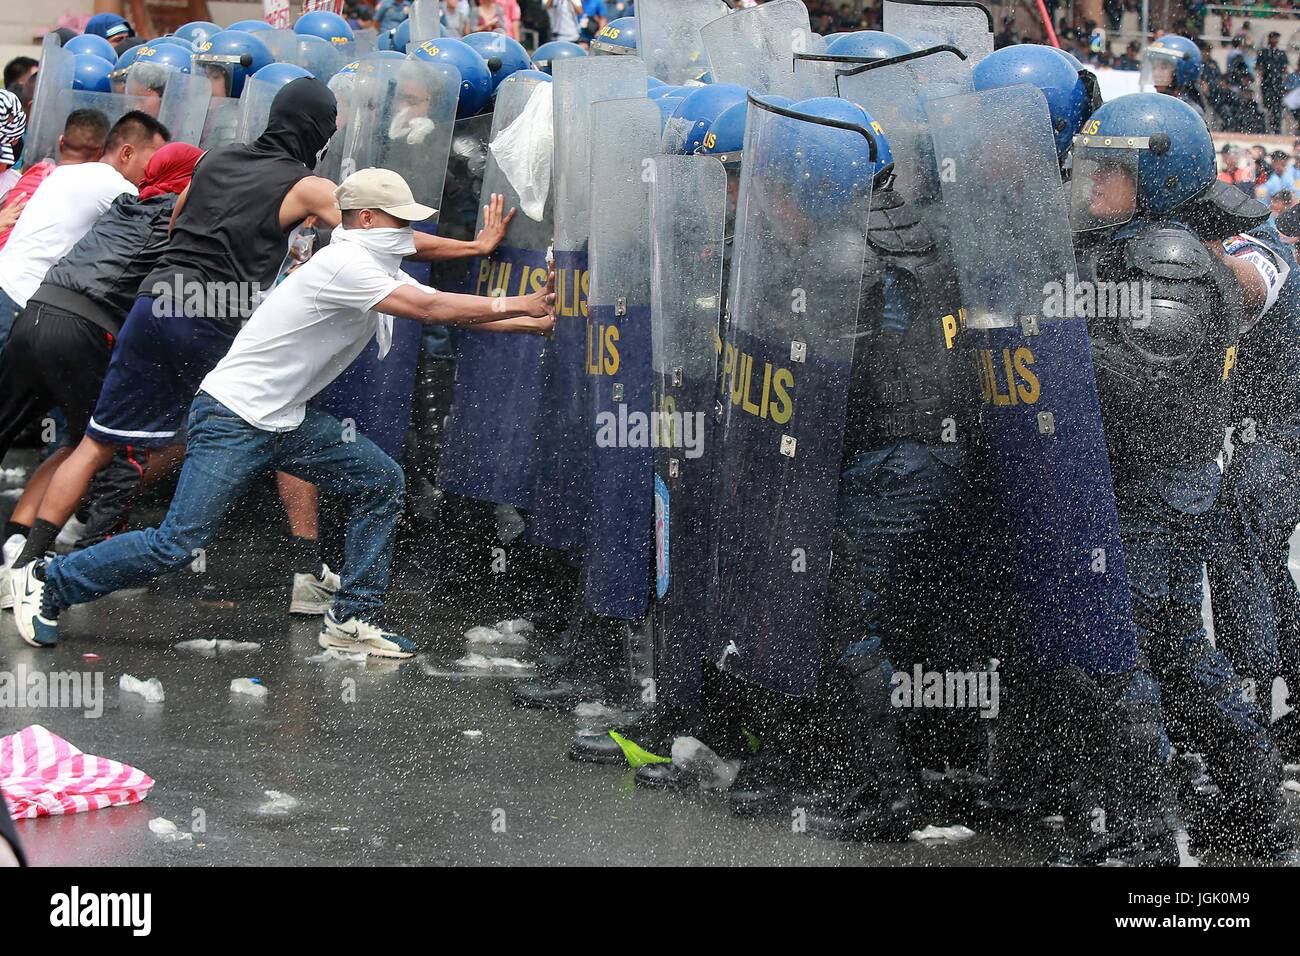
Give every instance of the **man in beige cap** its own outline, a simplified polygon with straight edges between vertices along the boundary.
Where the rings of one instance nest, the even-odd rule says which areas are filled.
[[[387,169],[365,169],[350,176],[335,190],[342,220],[329,245],[293,272],[268,296],[237,335],[228,353],[204,379],[190,409],[187,428],[188,450],[178,487],[162,527],[124,534],[74,554],[28,565],[15,583],[18,629],[29,645],[52,646],[58,642],[57,617],[62,610],[124,588],[136,587],[190,563],[215,535],[230,508],[258,478],[282,470],[346,499],[350,507],[340,588],[318,638],[321,647],[396,659],[411,657],[415,645],[382,627],[381,619],[396,525],[403,509],[404,476],[400,466],[373,443],[307,403],[343,372],[374,335],[383,356],[391,342],[393,317],[504,332],[548,334],[554,326],[554,275],[544,290],[526,296],[488,297],[437,292],[410,279],[399,266],[416,248],[411,222],[428,219],[437,211],[416,203],[405,180]]]

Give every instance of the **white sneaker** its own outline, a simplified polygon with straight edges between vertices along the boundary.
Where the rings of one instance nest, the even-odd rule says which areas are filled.
[[[15,600],[11,574],[12,563],[18,557],[26,543],[26,537],[15,533],[8,539],[0,550],[3,556],[3,562],[0,566],[0,611],[13,608]]]
[[[340,624],[332,611],[325,614],[322,630],[317,641],[320,647],[349,653],[364,652],[369,656],[394,659],[404,659],[412,657],[417,649],[413,642],[404,637],[384,630],[372,624],[353,618]]]
[[[341,586],[340,577],[329,569],[328,565],[322,564],[321,571],[318,575],[299,573],[294,575],[290,609],[291,614],[314,616],[323,615],[332,605],[335,595]]]

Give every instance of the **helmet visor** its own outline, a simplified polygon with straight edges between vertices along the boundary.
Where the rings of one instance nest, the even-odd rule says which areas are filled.
[[[1185,56],[1181,52],[1162,48],[1147,47],[1141,55],[1140,70],[1140,88],[1146,90],[1166,88],[1174,86],[1178,66]]]
[[[230,97],[234,88],[235,70],[242,65],[242,57],[235,55],[206,54],[195,54],[192,58],[192,73],[207,76],[212,84],[212,96],[217,97]]]
[[[1104,137],[1076,137],[1073,152],[1070,204],[1070,220],[1072,229],[1077,232],[1108,228],[1131,221],[1137,210],[1138,176],[1138,149],[1127,145],[1128,139],[1123,140],[1124,146],[1107,146]]]

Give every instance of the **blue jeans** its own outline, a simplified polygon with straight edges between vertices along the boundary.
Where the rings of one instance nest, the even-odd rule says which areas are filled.
[[[200,392],[191,405],[187,430],[188,447],[180,480],[162,527],[127,533],[63,558],[53,559],[46,568],[45,603],[49,613],[123,589],[142,585],[163,574],[187,566],[212,540],[230,509],[253,482],[278,470],[292,474],[348,501],[350,511],[346,530],[342,582],[332,610],[340,621],[354,616],[377,624],[389,578],[395,529],[403,510],[404,478],[401,467],[361,434],[347,441],[340,421],[309,406],[304,421],[296,430],[277,433],[254,428],[208,394]]]
[[[2,349],[7,341],[12,327],[22,309],[4,291],[0,289],[0,349]]]

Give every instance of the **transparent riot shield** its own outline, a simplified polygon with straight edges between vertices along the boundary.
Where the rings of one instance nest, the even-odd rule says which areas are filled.
[[[597,614],[629,620],[645,617],[649,601],[653,503],[652,354],[650,327],[651,262],[650,257],[649,200],[651,160],[659,152],[660,116],[657,104],[643,98],[597,102],[591,108],[591,217],[586,368],[592,428],[589,433],[591,477],[584,569],[587,608]]]
[[[378,50],[378,38],[377,31],[372,28],[354,30],[354,39],[346,54],[353,60],[358,60]]]
[[[236,98],[217,96],[213,95],[210,100],[199,144],[201,148],[208,150],[233,143],[238,141],[240,110],[240,100]]]
[[[557,319],[555,332],[546,346],[541,414],[542,428],[541,449],[536,467],[535,495],[530,534],[535,542],[576,556],[582,549],[590,474],[589,437],[590,423],[586,368],[588,297],[588,240],[591,210],[592,129],[591,106],[595,101],[646,97],[646,68],[640,57],[614,56],[564,59],[554,65],[554,266],[557,277]]]
[[[48,128],[53,132],[53,142],[45,146],[31,145],[31,154],[27,154],[28,146],[24,144],[24,157],[33,164],[41,160],[58,161],[58,139],[70,114],[79,110],[93,110],[103,115],[110,127],[129,112],[138,110],[153,115],[157,114],[160,102],[157,96],[132,96],[124,94],[96,92],[80,90],[61,90],[53,105],[52,122]]]
[[[1046,99],[1036,87],[1020,86],[931,100],[928,107],[943,198],[966,317],[966,335],[981,382],[980,442],[973,471],[985,488],[987,536],[975,560],[1000,618],[1011,623],[1034,665],[1046,671],[1073,664],[1091,673],[1123,673],[1135,665],[1136,645],[1128,583],[1085,318],[1052,306],[1074,285],[1076,264]]]
[[[239,101],[239,108],[236,141],[246,144],[250,144],[257,140],[265,130],[268,123],[272,102],[282,87],[281,83],[272,83],[249,77],[245,81]]]
[[[410,42],[412,50],[424,42],[442,37],[441,19],[442,7],[441,0],[413,0],[409,12],[410,34]]]
[[[337,183],[341,181],[340,175],[347,130],[353,116],[356,82],[356,63],[345,72],[338,72],[328,80],[327,85],[335,97],[337,110],[336,117],[336,129],[318,163],[315,171],[317,175]]]
[[[61,111],[60,97],[73,89],[74,63],[73,54],[62,49],[58,36],[52,33],[43,40],[40,65],[24,138],[24,150],[29,166],[43,159],[57,159],[57,146],[68,114]]]
[[[956,47],[942,46],[864,64],[849,64],[837,70],[837,95],[866,107],[872,116],[885,130],[895,162],[895,189],[910,201],[926,201],[938,198],[939,190],[926,104],[927,100],[969,92],[973,89],[970,60]]]
[[[534,337],[476,332],[467,328],[457,334],[455,383],[439,466],[438,487],[471,498],[531,510],[537,456],[543,341]],[[553,223],[549,201],[540,221],[529,218],[522,210],[517,189],[495,158],[489,155],[482,184],[480,209],[475,234],[484,226],[482,207],[493,193],[504,196],[504,210],[518,209],[503,242],[491,256],[473,259],[471,294],[509,296],[533,293],[545,286],[548,269],[547,255],[552,239]],[[497,91],[491,138],[492,142],[519,117],[531,97],[539,90],[550,96],[550,84],[532,78],[513,76],[504,81]]]
[[[811,32],[808,9],[802,0],[773,0],[760,6],[738,10],[708,23],[701,28],[702,42],[707,54],[715,83],[735,83],[749,88],[756,92],[795,97],[800,93],[795,79],[794,54],[823,52],[825,43]]]
[[[994,20],[989,8],[972,0],[883,0],[883,27],[885,31],[908,41],[919,48],[947,45],[955,46],[967,55],[972,67],[993,51]]]
[[[742,169],[727,329],[721,357],[719,448],[713,512],[714,591],[710,603],[712,630],[709,656],[721,668],[768,689],[797,697],[814,693],[819,678],[848,389],[863,276],[872,168],[858,159],[875,145],[865,128],[798,114],[751,97]]]
[[[287,29],[259,30],[255,36],[267,46],[276,62],[293,63],[297,53],[298,41],[298,36],[293,30]]]
[[[654,510],[656,689],[659,702],[684,707],[698,702],[709,637],[708,596],[715,446],[713,405],[716,391],[728,180],[722,163],[710,156],[660,156],[655,158],[650,200],[650,228],[652,257],[651,314],[654,396]]]
[[[172,141],[199,145],[202,139],[206,120],[212,98],[210,81],[204,76],[197,76],[173,71],[168,79],[160,104],[157,118],[171,131]]]
[[[417,202],[437,208],[441,201],[454,128],[460,81],[459,73],[454,67],[417,60],[369,58],[360,62],[356,76],[352,119],[348,126],[339,174],[342,179],[361,168],[380,167],[398,172],[409,184]]]
[[[681,85],[698,78],[709,68],[701,34],[701,27],[731,12],[726,0],[640,0],[636,7],[638,53],[645,62],[649,73],[671,85]]]
[[[320,37],[312,36],[297,36],[297,44],[291,62],[309,72],[319,81],[326,83],[345,65],[348,50],[344,47],[336,47]]]
[[[823,53],[795,53],[793,59],[795,99],[800,100],[813,97],[838,96],[836,81],[837,73],[847,65],[848,58],[836,57]],[[866,61],[862,58],[854,58],[860,63]]]

